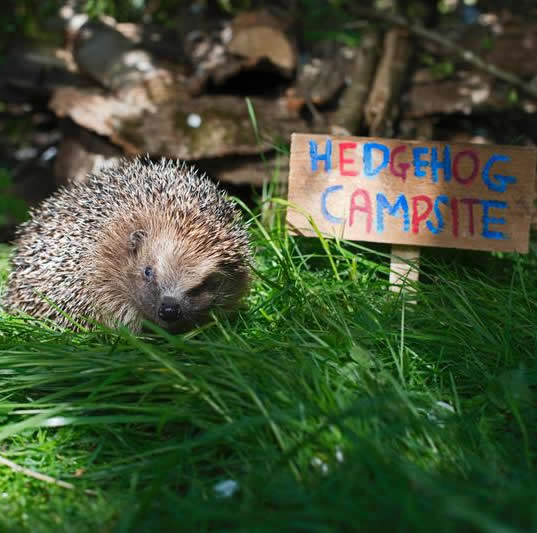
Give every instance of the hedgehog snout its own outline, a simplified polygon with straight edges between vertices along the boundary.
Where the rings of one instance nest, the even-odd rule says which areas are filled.
[[[161,304],[158,311],[158,316],[167,323],[171,323],[175,322],[180,319],[181,314],[181,310],[179,302],[175,298],[167,297],[163,297]]]

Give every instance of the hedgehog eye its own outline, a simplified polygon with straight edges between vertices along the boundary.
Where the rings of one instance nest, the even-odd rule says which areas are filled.
[[[145,268],[143,274],[145,279],[149,281],[153,279],[154,275],[154,273],[152,267],[148,266],[146,267]]]

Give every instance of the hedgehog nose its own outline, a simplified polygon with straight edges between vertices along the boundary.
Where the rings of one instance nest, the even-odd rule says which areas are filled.
[[[164,297],[160,306],[158,313],[159,317],[163,320],[170,323],[174,322],[178,320],[180,315],[180,307],[178,303],[174,298]]]

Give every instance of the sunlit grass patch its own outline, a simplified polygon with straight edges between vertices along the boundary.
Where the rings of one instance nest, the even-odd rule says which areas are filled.
[[[0,455],[24,467],[73,484],[74,490],[53,486],[0,465],[0,524],[18,531],[126,531],[240,529],[245,531],[302,530],[313,531],[406,529],[416,531],[500,530],[532,529],[537,522],[535,460],[537,424],[534,395],[537,378],[537,281],[529,262],[508,256],[423,252],[421,280],[415,306],[387,290],[387,247],[368,249],[356,244],[289,237],[277,215],[272,229],[252,224],[256,250],[256,272],[247,306],[234,317],[216,319],[210,326],[176,337],[155,331],[136,337],[123,330],[73,334],[4,315],[0,321]]]

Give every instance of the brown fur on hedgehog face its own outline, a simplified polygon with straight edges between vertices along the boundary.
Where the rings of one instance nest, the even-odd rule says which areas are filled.
[[[216,245],[208,246],[203,242],[202,236],[207,234],[207,227],[200,227],[200,237],[196,238],[196,227],[190,223],[188,233],[184,236],[179,228],[153,215],[149,227],[143,220],[129,223],[129,231],[125,231],[128,225],[122,222],[112,228],[104,238],[97,255],[103,263],[96,265],[95,290],[106,285],[108,292],[112,285],[116,290],[107,294],[110,304],[108,316],[121,317],[121,322],[136,330],[140,329],[141,321],[148,320],[174,333],[189,330],[208,321],[212,310],[231,310],[246,291],[249,279],[247,265],[242,262],[223,261],[221,250],[234,244],[224,240]],[[106,322],[107,305],[102,305],[105,314],[101,319]]]
[[[135,303],[144,318],[153,322],[164,328],[174,332],[184,331],[208,321],[211,310],[221,308],[229,309],[243,293],[247,284],[247,276],[245,271],[241,276],[230,276],[228,271],[233,265],[220,265],[213,256],[196,256],[188,250],[187,245],[161,232],[157,235],[148,235],[142,230],[136,230],[130,237],[133,257],[129,270],[128,277]]]

